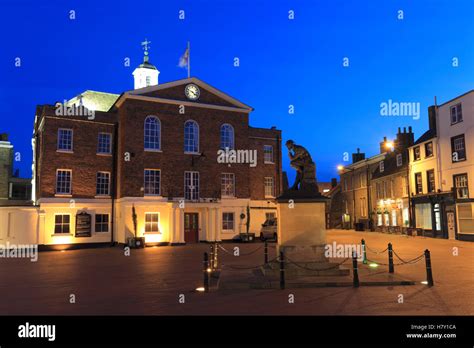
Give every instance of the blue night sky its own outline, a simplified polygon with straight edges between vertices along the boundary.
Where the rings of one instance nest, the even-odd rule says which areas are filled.
[[[283,140],[292,139],[310,150],[317,164],[319,180],[328,180],[337,174],[336,165],[343,163],[343,153],[352,152],[358,147],[369,155],[375,155],[383,135],[393,139],[398,126],[412,126],[418,138],[427,128],[427,107],[432,104],[435,94],[441,103],[474,88],[474,0],[353,0],[263,1],[259,0],[183,1],[158,0],[152,1],[42,1],[0,0],[0,31],[2,35],[0,51],[0,132],[10,132],[10,139],[22,156],[22,161],[16,164],[24,177],[30,175],[31,157],[31,138],[36,104],[50,104],[70,98],[87,89],[116,93],[133,89],[132,70],[143,60],[140,42],[147,38],[152,41],[149,60],[159,68],[161,83],[185,78],[187,71],[176,66],[188,39],[191,43],[191,75],[199,78],[255,108],[250,119],[251,125],[259,127],[275,126],[283,131]],[[389,100],[421,103],[421,116],[419,120],[408,117],[384,117],[380,115],[380,103]],[[76,10],[76,20],[69,20],[69,10]],[[295,20],[288,20],[288,10],[295,10]],[[240,68],[233,67],[234,56],[240,58]],[[289,171],[289,162],[284,151],[284,169]],[[179,20],[178,11],[185,10],[186,20]],[[397,10],[404,10],[404,20],[397,19]],[[126,56],[131,58],[131,67],[123,67]],[[453,56],[459,58],[459,67],[452,67]],[[22,67],[14,66],[16,57],[21,57]],[[287,108],[291,104],[295,106],[295,113],[290,115]],[[343,57],[349,57],[349,67],[343,67]]]

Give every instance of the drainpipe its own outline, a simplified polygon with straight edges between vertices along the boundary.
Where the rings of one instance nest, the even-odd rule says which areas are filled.
[[[435,133],[436,138],[436,142],[437,154],[436,153],[438,169],[439,187],[442,193],[443,190],[442,183],[442,176],[441,157],[440,144],[438,135],[439,129],[439,121],[438,123],[439,116],[438,112],[437,99],[435,95],[434,99],[435,107],[435,119],[436,135]]]
[[[411,167],[409,158],[410,154],[409,155],[409,150],[407,147],[406,151],[407,157],[407,181],[406,185],[408,198],[408,204],[409,222],[408,227],[413,228],[413,221],[412,204],[411,200],[412,200],[411,196],[410,185],[411,176],[410,175],[410,167]]]
[[[113,139],[112,162],[112,173],[111,177],[112,181],[111,204],[111,240],[110,242],[112,246],[116,242],[114,241],[115,219],[115,204],[117,185],[117,162],[118,156],[117,158],[118,138],[118,121],[114,125]]]
[[[372,214],[371,207],[371,185],[369,179],[369,175],[370,171],[369,168],[369,164],[367,164],[366,169],[366,178],[367,198],[367,216],[369,220],[369,226],[368,226],[370,229],[371,220],[372,222],[372,217],[371,212]]]

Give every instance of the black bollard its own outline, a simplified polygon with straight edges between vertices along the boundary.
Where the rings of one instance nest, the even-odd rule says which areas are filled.
[[[284,255],[283,251],[280,251],[280,288],[281,290],[285,289],[285,277],[284,260]]]
[[[388,250],[389,268],[389,273],[394,273],[393,255],[392,243],[388,243]]]
[[[362,250],[363,256],[363,264],[367,264],[366,250],[366,246],[365,241],[364,239],[361,239]]]
[[[356,252],[353,252],[353,259],[352,257],[353,263],[353,287],[359,287],[359,282],[358,269],[357,260],[357,256]]]
[[[268,262],[268,245],[266,239],[264,242],[264,263],[267,264]]]
[[[214,246],[215,245],[211,244],[210,253],[210,266],[211,270],[214,270]]]
[[[431,263],[430,252],[427,248],[424,253],[425,254],[426,268],[427,278],[428,286],[433,286],[434,284],[432,273]]]
[[[206,252],[204,253],[203,266],[203,279],[205,292],[209,292],[209,274],[208,270],[209,266],[209,262],[208,253]]]

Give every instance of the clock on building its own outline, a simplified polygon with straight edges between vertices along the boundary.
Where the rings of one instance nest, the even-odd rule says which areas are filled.
[[[192,100],[196,100],[199,98],[200,94],[200,90],[198,86],[194,84],[188,84],[185,88],[185,94],[188,99]]]

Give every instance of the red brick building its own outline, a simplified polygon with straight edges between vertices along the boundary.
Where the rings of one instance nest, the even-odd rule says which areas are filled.
[[[274,199],[282,191],[281,146],[281,130],[254,128],[249,125],[249,115],[254,109],[195,77],[162,84],[149,85],[158,80],[159,73],[146,57],[145,62],[136,69],[147,86],[117,95],[99,92],[87,91],[61,105],[43,105],[37,107],[34,131],[34,200],[40,206],[39,244],[97,243],[114,241],[124,243],[134,234],[132,207],[136,210],[138,236],[144,236],[148,243],[169,243],[174,244],[231,239],[246,231],[248,207],[250,212],[250,232],[257,232],[267,216],[276,214]],[[148,69],[157,80],[145,78]]]

